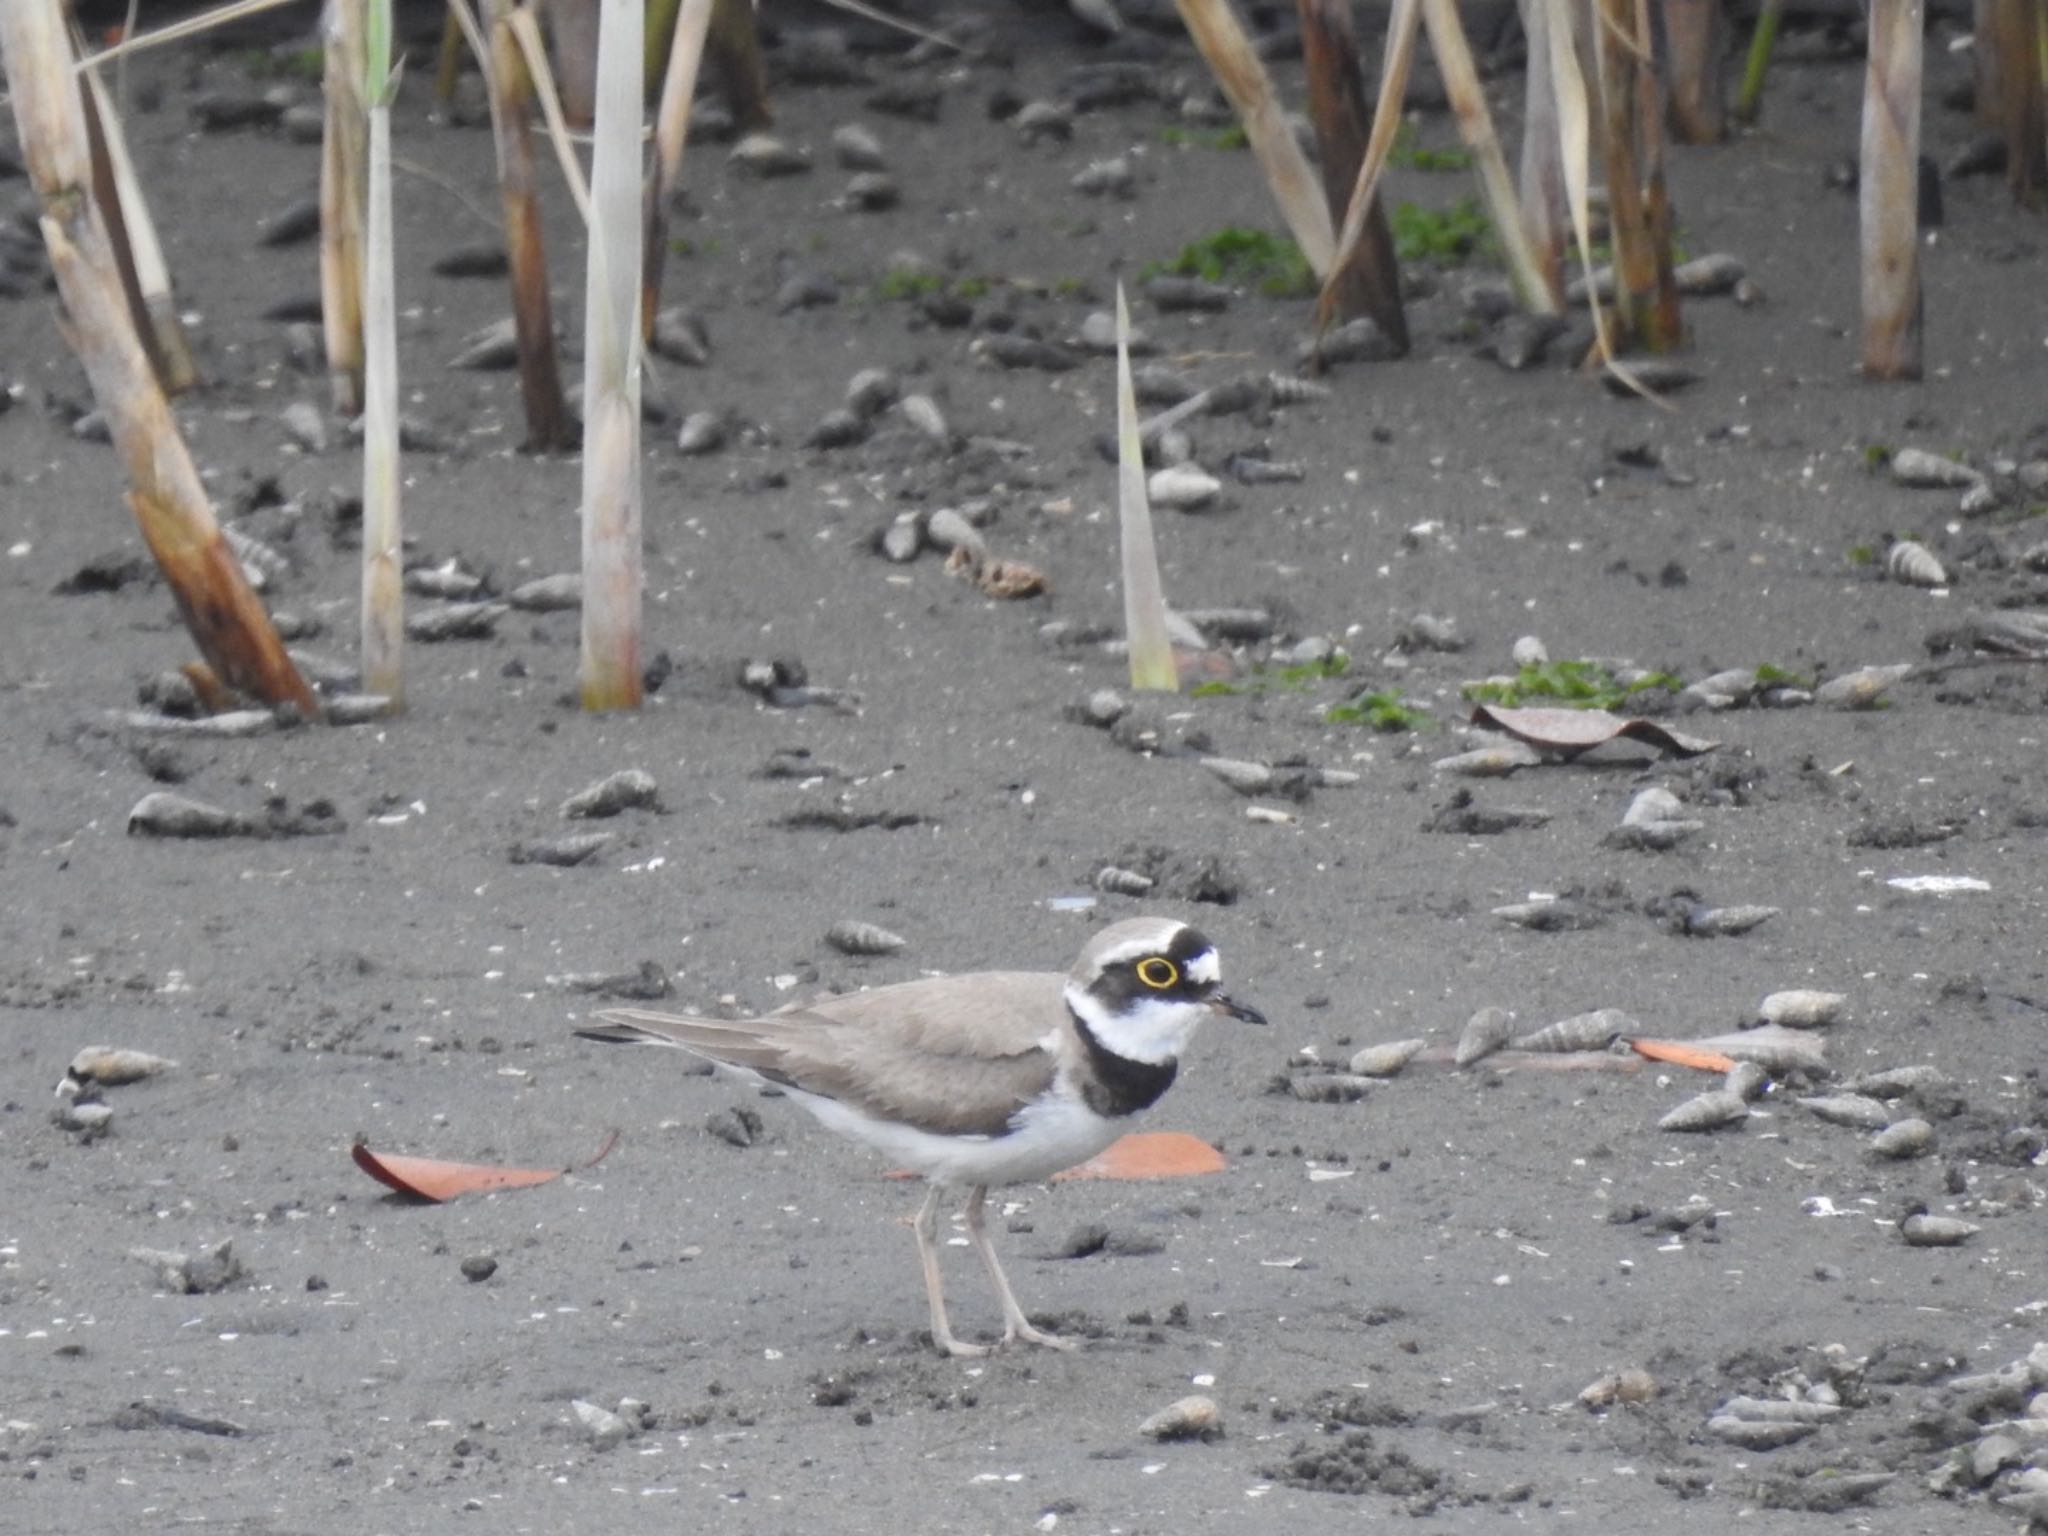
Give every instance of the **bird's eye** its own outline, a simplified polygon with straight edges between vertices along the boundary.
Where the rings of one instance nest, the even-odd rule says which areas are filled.
[[[1135,972],[1139,980],[1148,987],[1155,990],[1165,990],[1175,985],[1180,979],[1180,970],[1170,959],[1154,956],[1139,961],[1135,967]]]

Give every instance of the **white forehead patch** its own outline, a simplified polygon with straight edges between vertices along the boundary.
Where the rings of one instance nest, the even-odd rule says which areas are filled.
[[[1215,949],[1205,949],[1185,965],[1185,975],[1192,983],[1213,985],[1220,983],[1220,962]]]

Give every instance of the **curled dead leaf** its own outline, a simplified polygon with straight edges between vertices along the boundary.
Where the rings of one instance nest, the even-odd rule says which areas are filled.
[[[399,1193],[430,1202],[443,1202],[468,1193],[529,1187],[549,1182],[569,1171],[592,1167],[612,1151],[620,1136],[615,1129],[608,1134],[595,1154],[585,1161],[566,1168],[533,1169],[469,1163],[373,1152],[365,1143],[357,1142],[351,1149],[352,1160],[368,1175]]]

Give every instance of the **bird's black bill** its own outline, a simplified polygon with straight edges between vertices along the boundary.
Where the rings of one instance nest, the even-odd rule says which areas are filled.
[[[1207,999],[1208,1005],[1217,1012],[1251,1024],[1265,1025],[1269,1022],[1260,1011],[1248,1005],[1237,1002],[1225,995],[1218,993]]]

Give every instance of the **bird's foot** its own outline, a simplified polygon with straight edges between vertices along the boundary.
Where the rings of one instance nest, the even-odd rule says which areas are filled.
[[[1071,1352],[1079,1349],[1079,1341],[1067,1337],[1045,1332],[1019,1317],[1006,1330],[1003,1341],[1005,1345],[1018,1341],[1066,1352]]]

